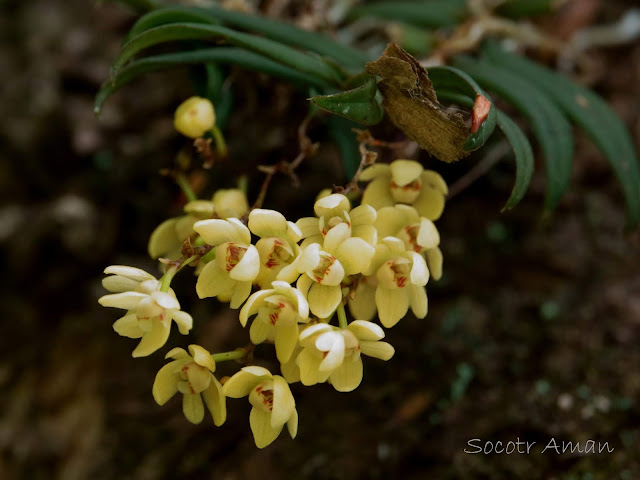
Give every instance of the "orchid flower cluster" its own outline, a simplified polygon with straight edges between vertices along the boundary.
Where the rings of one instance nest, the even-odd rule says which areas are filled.
[[[354,391],[363,379],[363,355],[387,361],[394,355],[394,348],[383,340],[386,329],[394,326],[411,310],[418,319],[427,316],[427,297],[425,287],[430,278],[439,279],[443,270],[439,233],[434,223],[443,211],[447,185],[439,175],[410,160],[396,160],[390,164],[374,164],[361,171],[360,180],[370,182],[363,193],[360,206],[353,207],[345,194],[323,192],[314,204],[314,217],[300,218],[294,224],[277,211],[250,207],[244,192],[238,189],[220,190],[209,200],[194,200],[186,204],[183,216],[166,220],[150,235],[149,254],[165,263],[164,275],[159,279],[140,269],[127,266],[109,266],[102,284],[111,293],[99,299],[101,305],[127,311],[113,326],[117,334],[141,340],[133,351],[133,357],[148,356],[166,345],[174,321],[180,334],[188,335],[194,319],[182,309],[170,284],[175,274],[187,265],[195,266],[197,295],[201,298],[214,298],[239,310],[239,324],[249,327],[250,347],[265,343],[274,344],[280,371],[277,375],[262,366],[247,365],[229,378],[215,378],[217,363],[228,360],[255,361],[248,347],[212,354],[200,345],[171,349],[164,358],[171,359],[157,374],[151,392],[160,406],[181,392],[184,416],[192,423],[201,423],[207,409],[218,427],[226,420],[226,399],[247,397],[251,405],[250,424],[257,447],[262,448],[272,443],[286,426],[292,438],[297,434],[298,416],[290,385],[297,382],[307,386],[328,382],[338,392]],[[216,121],[204,99],[190,99],[175,112],[178,131],[196,139]]]

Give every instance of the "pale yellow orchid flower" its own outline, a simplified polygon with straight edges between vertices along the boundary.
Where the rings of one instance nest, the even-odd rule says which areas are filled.
[[[178,392],[183,393],[183,413],[190,422],[196,424],[200,423],[204,417],[204,404],[206,406],[213,418],[214,424],[219,427],[226,421],[226,400],[222,386],[213,374],[216,368],[215,360],[207,350],[197,345],[189,345],[189,354],[183,348],[173,348],[164,358],[173,358],[172,362],[168,363],[159,370],[155,378],[152,390],[154,398],[159,405],[163,405]]]
[[[424,170],[421,164],[415,161],[400,159],[388,164],[375,164],[365,169],[360,176],[361,181],[371,181],[363,193],[362,204],[369,204],[377,210],[387,206],[392,206],[398,203],[412,205],[418,211],[419,215],[433,221],[439,218],[443,211],[448,188],[445,181],[436,171]]]
[[[180,310],[180,305],[172,289],[165,292],[160,292],[160,282],[151,275],[139,269],[123,266],[111,266],[105,269],[105,273],[113,275],[104,279],[103,284],[106,289],[115,293],[103,296],[98,301],[102,306],[118,308],[127,310],[127,314],[113,324],[113,328],[119,335],[131,338],[141,338],[140,342],[131,355],[137,357],[148,356],[163,346],[168,339],[172,320],[176,323],[181,334],[186,335],[191,330],[193,322],[191,315]]]
[[[206,243],[215,247],[215,259],[206,264],[200,273],[196,286],[196,292],[200,298],[215,297],[222,301],[229,300],[231,308],[239,308],[250,294],[253,283],[259,274],[260,266],[260,259],[259,254],[255,246],[251,245],[251,234],[249,230],[243,223],[236,219],[232,218],[225,220],[213,219],[199,221],[194,225],[194,229]]]
[[[229,379],[223,386],[223,391],[226,396],[232,398],[241,398],[247,396],[253,408],[250,413],[250,425],[257,448],[263,448],[269,445],[278,437],[286,423],[290,435],[293,439],[297,435],[298,417],[294,399],[287,382],[284,378],[278,375],[272,375],[267,369],[257,366],[250,366],[243,368]]]

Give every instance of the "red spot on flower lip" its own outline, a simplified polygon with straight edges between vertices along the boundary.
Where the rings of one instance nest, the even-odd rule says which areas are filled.
[[[415,180],[403,186],[400,186],[396,184],[396,183],[392,181],[390,182],[390,186],[393,188],[398,188],[406,191],[408,190],[415,191],[419,191],[421,188],[421,183],[417,180]]]
[[[492,104],[487,98],[482,95],[478,94],[475,99],[474,106],[472,112],[472,119],[471,132],[476,133],[480,127],[487,117],[490,110]]]

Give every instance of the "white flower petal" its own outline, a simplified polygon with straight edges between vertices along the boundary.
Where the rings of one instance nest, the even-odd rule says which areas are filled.
[[[226,398],[223,392],[222,386],[216,378],[212,374],[212,378],[210,386],[202,392],[202,397],[207,407],[213,418],[214,424],[218,426],[222,425],[226,420],[227,413],[226,406]]]
[[[297,225],[292,222],[288,221],[287,226],[286,237],[290,242],[295,243],[299,242],[303,237],[301,229]]]
[[[378,210],[383,207],[389,206],[393,206],[395,203],[391,195],[389,187],[389,181],[388,177],[379,177],[374,180],[366,187],[361,200],[362,204],[367,204]]]
[[[263,321],[259,318],[256,318],[251,325],[250,330],[250,336],[251,342],[257,345],[265,341],[273,327]]]
[[[136,280],[129,278],[117,275],[114,275],[106,277],[102,280],[102,286],[108,291],[114,293],[120,293],[135,290],[140,282]]]
[[[176,360],[181,359],[187,359],[191,360],[190,355],[182,348],[176,347],[172,349],[165,355],[165,359],[172,358]]]
[[[173,319],[177,325],[180,333],[183,335],[187,335],[193,326],[193,320],[192,316],[188,313],[183,311],[175,310],[170,313]]]
[[[393,326],[406,315],[409,307],[409,303],[408,292],[404,289],[389,290],[379,286],[376,290],[375,295],[379,318],[384,327],[389,328]]]
[[[156,304],[163,308],[168,310],[175,309],[180,309],[180,305],[176,297],[166,292],[155,291],[151,293],[151,297]]]
[[[352,227],[363,225],[372,225],[375,223],[377,216],[376,210],[372,206],[364,204],[357,207],[350,211],[349,213],[351,220]]]
[[[280,213],[273,210],[259,209],[255,209],[250,212],[248,219],[248,226],[251,232],[252,232],[259,237],[268,237],[272,236],[281,237],[287,232],[287,222],[285,217]]]
[[[195,394],[185,394],[183,397],[183,412],[188,421],[194,424],[198,424],[201,423],[204,417],[204,407],[202,399],[199,393]]]
[[[413,203],[413,205],[420,215],[434,221],[440,217],[444,209],[445,201],[443,194],[436,190],[423,185],[419,195]]]
[[[437,191],[444,195],[448,195],[448,187],[445,181],[440,174],[435,171],[431,170],[425,170],[421,176],[422,183]]]
[[[255,246],[250,245],[245,252],[241,260],[233,267],[229,273],[230,278],[239,281],[253,281],[258,275],[260,268],[260,259],[258,251]]]
[[[335,253],[336,256],[343,267],[345,275],[352,275],[366,271],[369,267],[375,253],[375,248],[361,238],[355,237],[347,239],[340,244]]]
[[[349,392],[355,390],[361,382],[363,377],[363,366],[361,356],[352,356],[354,357],[345,358],[341,365],[335,370],[331,374],[329,378],[332,385],[337,391],[344,392]]]
[[[298,220],[295,225],[297,226],[301,233],[302,239],[313,235],[320,235],[319,220],[317,217],[305,217]]]
[[[240,224],[244,229],[233,222],[234,219],[223,220],[219,219],[208,219],[196,222],[193,227],[196,232],[200,235],[207,244],[215,246],[228,242],[232,242],[246,244],[250,244],[250,232],[241,222]]]
[[[132,313],[124,316],[114,322],[113,327],[116,332],[117,333],[122,336],[135,339],[143,337],[144,331],[140,327],[136,314]]]
[[[223,391],[226,396],[232,398],[240,398],[248,395],[253,388],[264,379],[271,378],[270,371],[261,367],[254,366],[250,367],[245,367],[229,378],[223,386]]]
[[[216,368],[216,364],[210,352],[204,348],[198,345],[193,344],[188,347],[191,356],[195,362],[195,363],[208,369],[209,371],[214,372]]]
[[[261,449],[271,444],[278,436],[282,430],[283,424],[276,428],[271,426],[271,413],[265,412],[256,408],[252,408],[250,415],[250,425],[256,446]]]
[[[379,209],[377,219],[375,223],[375,227],[377,230],[380,237],[382,238],[392,236],[390,237],[396,236],[403,227],[408,223],[409,219],[404,210],[397,208],[397,206],[387,206]]]
[[[326,352],[324,357],[319,365],[318,370],[322,372],[330,372],[334,370],[343,362],[345,354],[345,343],[344,336],[339,332],[328,332],[319,336],[316,342],[316,348],[322,352]]]
[[[423,256],[415,252],[408,252],[411,256],[413,261],[413,265],[411,269],[411,283],[415,285],[422,286],[426,285],[429,279],[429,271]]]
[[[338,247],[340,245],[351,236],[351,230],[350,226],[345,223],[340,223],[329,230],[325,237],[323,245],[323,250],[329,253],[334,253]]]
[[[303,296],[307,297],[308,295],[309,290],[314,283],[315,283],[307,274],[301,276],[298,280],[296,284],[296,288],[300,291]]]
[[[141,341],[131,354],[134,358],[147,356],[164,346],[169,336],[170,328],[162,322],[156,320],[152,322],[152,328],[142,336]]]
[[[442,276],[443,255],[439,247],[434,248],[426,250],[426,258],[428,266],[430,273],[434,280],[439,280]]]
[[[386,342],[372,341],[362,341],[360,344],[361,353],[368,356],[380,359],[386,361],[393,357],[395,350],[393,346]]]
[[[180,377],[175,371],[176,366],[181,363],[185,363],[180,360],[176,360],[163,366],[157,373],[153,384],[152,391],[153,396],[158,405],[163,405],[178,392],[177,384]]]
[[[411,160],[400,159],[394,161],[390,164],[391,180],[397,185],[401,187],[407,185],[420,177],[424,169],[421,164],[415,161]]]
[[[275,428],[282,426],[290,419],[295,409],[295,401],[286,380],[282,376],[275,375],[273,378],[274,382],[273,391],[273,409],[271,415],[271,426]]]
[[[368,181],[374,178],[381,176],[390,176],[390,168],[388,164],[374,164],[369,167],[365,168],[361,173],[359,180],[364,181]]]
[[[275,346],[277,357],[280,363],[286,363],[290,358],[298,342],[299,330],[296,322],[291,324],[279,326],[275,328]]]
[[[347,197],[341,194],[331,194],[316,201],[314,205],[314,211],[318,217],[326,216],[329,217],[340,214],[340,213],[349,211],[351,207],[350,203]]]
[[[256,292],[252,294],[242,308],[239,314],[239,320],[243,327],[245,327],[248,320],[251,316],[257,314],[258,310],[263,304],[265,299],[269,296],[274,294],[274,291],[271,289],[264,289]],[[290,286],[286,282],[285,285]],[[280,283],[285,283],[283,282],[277,282]]]
[[[367,321],[359,320],[355,320],[349,324],[347,328],[360,340],[365,341],[376,341],[384,338],[385,334],[382,328],[378,325],[374,323]]]
[[[434,223],[430,220],[426,218],[421,218],[420,226],[416,240],[417,244],[425,249],[429,249],[434,248],[438,246],[440,242],[440,238],[439,233]]]
[[[198,278],[196,285],[196,291],[200,299],[201,298],[214,297],[227,292],[233,289],[237,282],[231,279],[225,271],[219,268],[216,262],[213,261],[206,264],[203,268]]]
[[[98,301],[103,307],[111,307],[129,310],[134,310],[143,299],[148,298],[148,295],[140,292],[125,292],[107,295],[100,298]]]
[[[315,343],[312,339],[313,336],[317,334],[331,331],[335,328],[330,325],[325,323],[317,323],[306,327],[300,332],[299,336],[299,340],[301,344],[306,344],[307,340],[311,340],[311,344]]]
[[[154,276],[139,268],[121,265],[114,265],[107,267],[104,271],[105,274],[110,274],[122,276],[140,282],[147,280],[155,280]]]
[[[156,259],[179,247],[180,247],[180,241],[176,235],[175,225],[178,219],[176,218],[171,218],[161,223],[151,234],[148,244],[148,251],[149,255],[152,259]]]
[[[221,218],[240,218],[250,209],[246,195],[241,189],[222,189],[217,191],[216,191],[212,198],[212,203],[214,204],[216,212]]]
[[[319,366],[321,358],[314,354],[312,350],[308,348],[304,348],[298,357],[298,364],[300,372],[300,380],[303,385],[307,386],[314,385],[320,382]]]
[[[251,292],[252,285],[250,281],[244,282],[237,282],[232,294],[230,301],[230,308],[235,309],[239,308],[242,304],[249,296]]]
[[[374,317],[377,311],[377,308],[375,304],[375,289],[364,282],[360,282],[355,290],[353,298],[348,297],[348,307],[353,317],[359,319],[368,321]]]
[[[316,268],[321,260],[320,251],[320,245],[316,243],[310,245],[302,250],[300,255],[297,260],[297,268],[299,272],[307,272],[312,270]]]
[[[296,409],[294,407],[292,414],[287,423],[287,425],[288,431],[291,437],[291,438],[295,438],[297,436],[298,426],[298,414]]]
[[[426,291],[424,287],[412,285],[409,286],[410,300],[410,305],[412,310],[414,314],[417,318],[422,318],[426,317],[428,310],[428,301]]]
[[[378,236],[378,232],[374,226],[366,224],[368,225],[357,225],[352,227],[352,236],[355,237],[361,238],[371,245],[375,247],[377,243]]]
[[[308,298],[309,307],[312,313],[320,318],[327,318],[335,311],[342,299],[342,292],[339,285],[330,286],[326,285],[322,285],[314,282],[309,291]]]
[[[275,290],[291,299],[300,317],[299,321],[307,319],[309,314],[308,302],[302,292],[296,288],[294,288],[285,282],[279,281],[274,281],[272,284]]]

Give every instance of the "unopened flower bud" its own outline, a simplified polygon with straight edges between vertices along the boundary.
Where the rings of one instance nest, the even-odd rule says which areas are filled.
[[[190,138],[196,138],[200,137],[213,128],[216,119],[213,104],[207,99],[199,97],[191,97],[179,105],[175,112],[174,119],[174,126],[177,131]]]

